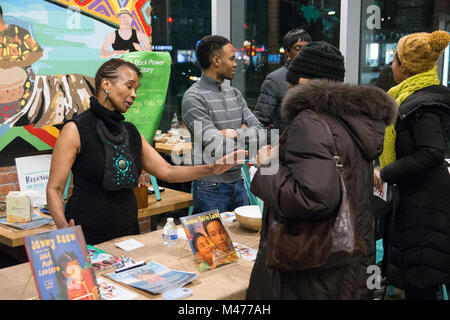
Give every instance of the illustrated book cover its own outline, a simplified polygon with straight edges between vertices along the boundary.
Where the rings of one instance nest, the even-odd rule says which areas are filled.
[[[121,261],[120,257],[115,256],[102,250],[91,245],[87,245],[87,247],[92,265],[94,269],[94,271],[103,271],[110,268],[115,267],[117,267],[121,262]]]
[[[32,219],[31,222],[17,223],[11,223],[7,222],[7,218],[0,218],[0,224],[1,224],[19,229],[24,230],[28,230],[41,227],[41,226],[52,223],[53,219],[50,217],[43,217],[37,213],[34,212],[32,215]]]
[[[199,271],[205,271],[227,263],[233,262],[239,258],[236,252],[231,239],[221,219],[221,215],[217,210],[206,212],[179,218],[190,244],[191,249],[199,266]]]
[[[196,274],[194,273],[182,271],[172,270],[156,262],[152,261],[142,266],[127,270],[119,273],[113,272],[107,274],[108,277],[122,284],[154,294],[159,294],[172,289],[180,288],[196,279]]]
[[[99,300],[99,293],[94,270],[92,266],[82,230],[80,226],[75,226],[51,231],[24,237],[25,246],[39,296],[41,300]]]
[[[138,297],[139,296],[135,293],[117,286],[116,284],[112,282],[99,277],[97,281],[101,296],[104,300],[132,300]]]

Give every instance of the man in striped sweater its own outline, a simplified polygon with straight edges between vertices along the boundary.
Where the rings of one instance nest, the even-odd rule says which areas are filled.
[[[234,49],[229,40],[221,36],[212,35],[204,37],[198,45],[196,52],[198,60],[202,69],[202,76],[200,80],[189,88],[184,95],[182,105],[182,114],[183,120],[190,132],[193,145],[193,152],[192,157],[194,164],[210,163],[235,149],[243,149],[247,142],[250,153],[257,150],[258,135],[262,134],[263,127],[248,107],[241,93],[236,89],[223,82],[227,80],[232,80],[236,71],[236,66]],[[240,206],[248,205],[248,196],[241,175],[241,165],[237,165],[225,173],[218,175],[213,175],[193,181],[194,214],[217,209],[221,212],[231,211]]]

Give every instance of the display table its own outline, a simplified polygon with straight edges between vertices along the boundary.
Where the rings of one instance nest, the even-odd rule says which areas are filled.
[[[194,291],[193,295],[184,299],[205,300],[218,300],[245,299],[246,291],[248,287],[251,272],[254,262],[250,262],[241,258],[231,264],[223,265],[205,272],[199,272],[188,242],[180,239],[176,245],[170,247],[162,245],[162,230],[132,236],[119,238],[97,245],[97,247],[117,256],[124,255],[132,258],[136,261],[142,260],[147,261],[153,260],[171,269],[197,273],[197,280],[185,286]],[[29,263],[25,263],[8,268],[0,269],[0,300],[10,300],[39,299]],[[231,223],[224,223],[233,242],[237,242],[248,246],[257,250],[259,242],[259,234],[239,227],[238,222]],[[114,243],[132,238],[144,244],[143,247],[130,251],[125,251],[117,247]],[[136,300],[145,300],[162,299],[161,295],[152,295],[135,289],[131,291],[139,294]],[[97,273],[97,277],[103,277],[104,271]],[[131,290],[132,289],[116,284],[121,287]],[[114,281],[106,278],[110,282]]]
[[[37,228],[28,230],[21,230],[16,228],[10,227],[5,226],[0,224],[0,243],[12,248],[19,247],[23,245],[23,237],[45,232],[56,229],[54,222]],[[43,216],[49,217],[51,216],[40,213],[42,217]],[[37,212],[38,209],[33,209]]]
[[[138,219],[149,217],[176,210],[187,208],[193,205],[192,195],[189,193],[179,191],[166,188],[164,192],[161,192],[161,200],[157,201],[154,194],[148,196],[148,208],[138,209]],[[9,247],[19,247],[23,245],[23,237],[49,231],[57,228],[52,222],[51,224],[25,231],[11,227],[7,227],[3,225],[0,225],[0,243]],[[152,221],[152,230],[156,230],[156,225],[153,218]]]
[[[155,145],[155,150],[159,152],[170,156],[174,153],[180,156],[184,154],[184,153],[188,154],[192,151],[192,146],[191,142],[184,142],[176,144],[171,144],[160,142],[156,142]]]
[[[192,194],[171,189],[165,187],[165,191],[160,192],[161,200],[157,201],[155,194],[148,195],[148,204],[147,208],[139,209],[138,212],[138,219],[146,217],[149,217],[163,213],[182,209],[187,208],[193,205],[193,201]]]

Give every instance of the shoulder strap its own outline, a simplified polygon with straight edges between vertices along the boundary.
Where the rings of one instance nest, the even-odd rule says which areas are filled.
[[[334,138],[330,128],[326,120],[323,115],[324,114],[318,113],[316,113],[320,122],[324,125],[328,132],[330,136],[333,141],[333,155],[336,165],[336,166],[341,173],[343,166],[343,165],[341,157],[338,155],[336,142]]]

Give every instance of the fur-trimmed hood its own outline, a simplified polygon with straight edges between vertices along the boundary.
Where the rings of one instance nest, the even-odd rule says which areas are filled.
[[[308,109],[321,113],[325,113],[334,116],[341,115],[359,116],[362,115],[376,121],[383,121],[386,125],[391,124],[397,115],[398,111],[397,103],[383,90],[373,86],[344,84],[344,83],[326,80],[311,80],[305,84],[298,85],[289,89],[282,102],[281,113],[282,118],[290,122],[302,111]]]
[[[283,100],[281,108],[281,117],[289,123],[295,119],[299,113],[305,110],[311,110],[318,113],[323,113],[340,120],[351,135],[367,159],[372,159],[379,155],[380,151],[380,139],[383,140],[385,125],[391,124],[398,115],[398,106],[395,100],[390,97],[384,90],[371,86],[345,84],[340,82],[325,80],[311,80],[305,84],[298,85],[288,90]]]

